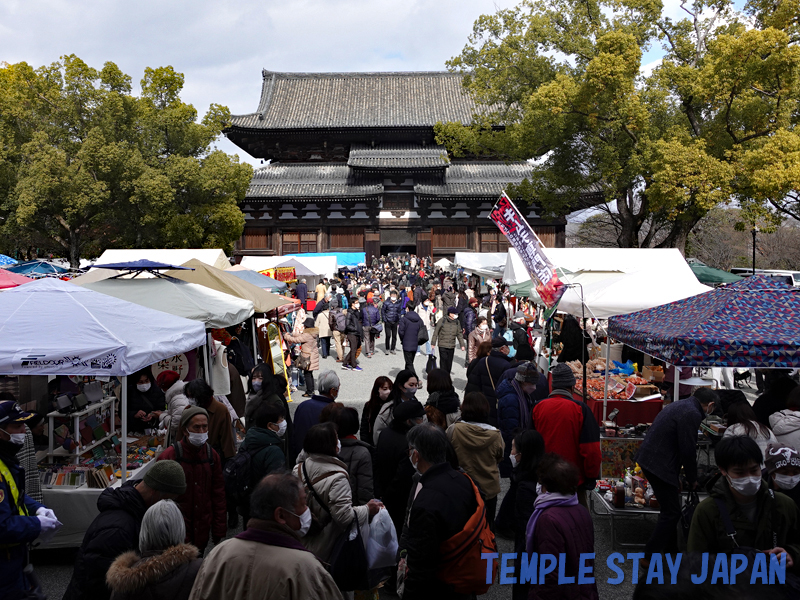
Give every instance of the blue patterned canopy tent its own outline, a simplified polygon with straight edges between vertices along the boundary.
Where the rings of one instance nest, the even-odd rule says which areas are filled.
[[[791,368],[800,367],[800,290],[781,279],[762,276],[754,276],[736,283],[682,300],[645,310],[609,318],[609,337],[677,366]]]

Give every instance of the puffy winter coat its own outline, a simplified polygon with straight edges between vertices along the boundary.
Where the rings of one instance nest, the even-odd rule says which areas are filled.
[[[509,323],[509,328],[513,335],[513,344],[516,349],[523,345],[528,345],[527,327],[521,325],[515,322]]]
[[[498,425],[505,443],[504,461],[501,465],[501,476],[506,477],[510,476],[511,465],[508,459],[513,438],[516,430],[526,428],[530,423],[530,417],[533,406],[532,399],[523,392],[523,399],[522,403],[511,379],[503,379],[497,389],[497,411]]]
[[[404,518],[415,471],[408,458],[408,443],[406,437],[409,428],[407,423],[392,422],[390,426],[381,431],[376,447],[374,467],[376,496],[382,500],[393,521],[397,530],[402,532]]]
[[[373,304],[369,303],[361,309],[362,315],[362,324],[365,330],[366,330],[380,322],[381,318],[380,310]]]
[[[469,336],[474,329],[477,317],[475,310],[468,306],[461,312],[461,318],[462,326],[467,336]]]
[[[357,336],[358,338],[363,339],[363,326],[361,312],[351,308],[347,313],[347,317],[345,331],[346,334],[352,334]]]
[[[293,472],[303,483],[306,489],[308,506],[323,527],[320,533],[303,537],[303,544],[323,562],[327,562],[338,537],[352,524],[355,516],[360,527],[368,522],[368,506],[354,506],[347,467],[340,459],[331,456],[319,454],[309,454],[303,462],[296,465]],[[322,507],[311,490],[312,485],[316,493],[328,507],[330,514]],[[308,474],[309,480],[304,477],[303,464]]]
[[[175,440],[179,426],[180,416],[189,403],[183,392],[185,381],[177,380],[165,393],[167,408],[160,416],[160,427],[163,429],[168,429],[168,439],[166,443],[170,444]]]
[[[285,456],[283,450],[284,441],[274,431],[253,426],[247,432],[244,440],[240,449],[251,452],[251,464],[253,481],[259,481],[265,476],[282,467],[285,462]]]
[[[112,563],[107,575],[107,584],[112,591],[111,600],[188,600],[195,579],[202,564],[197,548],[188,544],[180,544],[166,549],[160,553],[143,558],[133,550],[122,554]]]
[[[373,485],[373,469],[371,448],[369,444],[353,438],[347,437],[341,440],[341,448],[338,457],[347,467],[350,479],[353,504],[359,506],[367,504],[374,496]]]
[[[401,317],[402,303],[400,300],[393,302],[390,299],[383,303],[382,312],[382,318],[385,323],[398,323]]]
[[[329,321],[330,315],[329,309],[326,308],[319,312],[315,320],[315,326],[318,330],[318,334],[320,338],[330,337],[332,335]]]
[[[489,356],[477,360],[472,363],[468,372],[468,382],[464,393],[479,392],[484,394],[489,402],[490,408],[489,424],[497,425],[497,395],[496,388],[500,385],[503,373],[508,369],[513,367],[514,363],[507,356],[496,350],[492,350]]]
[[[497,325],[507,320],[507,313],[505,307],[502,302],[498,302],[493,311],[491,315],[493,322]]]
[[[448,308],[455,306],[456,302],[457,295],[451,291],[447,291],[442,294],[442,305],[443,311],[446,315]]]
[[[207,443],[199,447],[190,443],[185,438],[179,442],[182,453],[180,459],[175,446],[166,447],[157,460],[173,460],[179,462],[184,471],[186,479],[186,492],[176,500],[184,517],[186,529],[186,541],[201,549],[206,547],[211,536],[219,539],[224,538],[227,532],[225,489],[221,460],[218,453],[212,449],[209,462]]]
[[[448,316],[437,323],[430,341],[432,346],[440,346],[444,348],[453,349],[456,347],[456,341],[463,347],[464,341],[460,323],[457,319],[453,319]]]
[[[532,537],[527,540],[529,551],[541,554],[564,555],[563,572],[568,577],[572,577],[575,583],[560,584],[559,575],[555,572],[545,576],[544,585],[530,585],[528,600],[542,600],[568,598],[578,600],[595,600],[599,598],[596,583],[577,584],[581,563],[581,554],[594,553],[594,531],[591,516],[586,508],[579,504],[571,506],[555,506],[545,509],[538,518]],[[586,560],[587,566],[593,564],[593,560]]]
[[[307,371],[315,371],[319,370],[319,351],[318,347],[319,331],[317,328],[308,328],[298,335],[285,334],[285,338],[287,342],[295,344],[301,344],[301,352],[310,357],[310,365]]]
[[[416,351],[418,348],[418,337],[420,328],[423,327],[422,320],[416,312],[408,311],[403,316],[399,323],[398,334],[401,340],[403,350],[407,352]]]
[[[500,477],[498,465],[502,459],[505,445],[499,430],[487,424],[479,424],[460,421],[448,428],[447,435],[450,440],[458,458],[459,464],[470,476],[486,495],[488,499],[496,498],[500,491]]]
[[[138,549],[139,532],[142,519],[148,507],[135,487],[139,480],[127,482],[118,488],[108,488],[101,493],[97,501],[97,506],[100,513],[89,526],[77,555],[71,580],[62,600],[83,600],[87,598],[102,600],[109,600],[112,591],[106,586],[106,575],[114,559],[125,552]]]
[[[800,451],[800,411],[796,411],[785,409],[771,415],[769,419],[771,427],[775,436],[780,444],[788,445]]]
[[[485,341],[491,341],[491,330],[489,329],[482,330],[478,328],[474,328],[469,334],[468,339],[469,339],[468,360],[467,364],[471,363],[476,357],[479,344]]]
[[[308,293],[307,285],[301,282],[296,285],[295,292],[295,297],[305,303],[307,299]]]

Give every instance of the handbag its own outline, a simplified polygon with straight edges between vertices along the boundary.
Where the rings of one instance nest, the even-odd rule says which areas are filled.
[[[420,324],[418,331],[418,335],[417,344],[419,346],[424,344],[428,342],[429,338],[427,328]]]
[[[378,334],[382,332],[383,332],[383,323],[379,322],[377,323],[371,327],[371,332],[374,334]]]
[[[328,560],[327,568],[340,590],[345,591],[362,590],[369,589],[368,571],[369,567],[365,545],[354,509],[353,512],[353,520],[347,528],[337,537]],[[307,473],[304,460],[302,464],[303,475],[306,483],[314,498],[320,505],[332,518],[332,514],[328,506],[316,492]],[[355,536],[351,538],[351,531],[355,526]]]
[[[310,356],[301,352],[295,362],[295,366],[299,369],[304,371],[308,371],[311,365],[311,361]]]
[[[437,368],[436,359],[435,355],[431,354],[428,357],[425,369],[426,374],[428,374],[433,370]]]

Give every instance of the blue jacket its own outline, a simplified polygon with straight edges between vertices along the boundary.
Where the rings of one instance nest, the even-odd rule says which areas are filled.
[[[475,310],[468,306],[463,309],[461,313],[461,318],[462,326],[465,331],[465,337],[469,335],[475,328],[477,317]]]
[[[291,441],[290,462],[294,464],[294,458],[299,454],[302,449],[305,436],[309,429],[314,425],[319,423],[320,414],[325,407],[334,400],[326,396],[318,395],[314,395],[300,404],[295,411],[293,423],[294,427],[293,435]]]
[[[299,283],[296,285],[295,294],[296,298],[302,301],[302,302],[306,302],[308,292],[306,283]]]
[[[14,454],[2,450],[10,450],[11,443],[3,441],[0,450],[0,458],[9,470],[26,507],[31,516],[20,516],[13,502],[13,498],[9,485],[0,478],[0,541],[1,546],[13,544],[13,546],[0,548],[0,598],[12,598],[18,595],[26,586],[22,571],[24,567],[27,554],[27,545],[35,540],[41,532],[41,523],[34,513],[43,506],[25,494],[25,473]]]
[[[504,378],[497,388],[497,412],[498,426],[505,444],[504,457],[500,465],[501,477],[509,477],[512,471],[509,456],[513,439],[518,430],[522,429],[524,421],[530,428],[531,414],[533,402],[530,398],[526,398],[527,407],[527,419],[520,413],[520,402],[511,378]],[[515,371],[515,369],[510,369],[507,371]]]
[[[415,311],[410,311],[405,313],[399,324],[398,332],[401,342],[403,350],[407,352],[416,351],[419,345],[418,342],[419,330],[422,325],[421,319]]]
[[[393,304],[390,299],[383,304],[382,313],[383,321],[387,323],[391,323],[395,324],[399,322],[401,315],[402,305],[402,301],[399,300]]]
[[[380,311],[377,307],[372,304],[368,304],[363,308],[361,309],[362,315],[362,322],[365,329],[369,328],[377,324],[381,320],[381,316]]]

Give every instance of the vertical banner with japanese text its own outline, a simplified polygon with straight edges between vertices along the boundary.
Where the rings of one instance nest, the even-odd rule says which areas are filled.
[[[536,289],[546,307],[551,308],[557,304],[565,290],[564,284],[558,278],[554,266],[542,250],[543,245],[528,222],[504,192],[489,215],[517,252],[531,277],[538,282]]]

